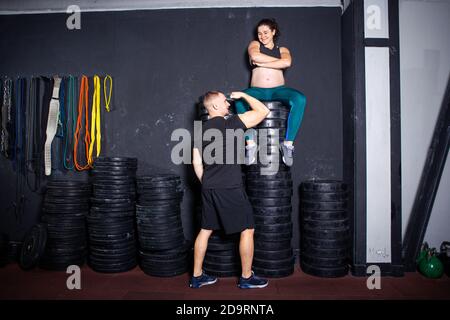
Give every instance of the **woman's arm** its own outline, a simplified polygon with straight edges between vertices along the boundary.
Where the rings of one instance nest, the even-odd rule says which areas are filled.
[[[258,63],[262,63],[273,62],[279,60],[279,59],[267,55],[260,52],[260,43],[257,41],[253,41],[249,44],[248,49],[248,53],[251,63],[255,64]]]
[[[290,67],[292,63],[292,59],[290,53],[288,49],[284,47],[280,48],[281,59],[276,59],[276,61],[267,62],[263,63],[254,62],[255,66],[262,67],[276,69],[285,69]]]

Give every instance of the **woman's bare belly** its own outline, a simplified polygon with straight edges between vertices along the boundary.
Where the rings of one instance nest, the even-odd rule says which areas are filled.
[[[284,78],[282,70],[271,69],[262,67],[256,67],[252,72],[251,87],[270,88],[280,86],[285,84]]]

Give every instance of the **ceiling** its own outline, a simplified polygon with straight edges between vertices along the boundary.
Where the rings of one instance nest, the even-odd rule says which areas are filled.
[[[141,10],[173,9],[194,8],[222,8],[245,7],[329,7],[339,7],[344,8],[350,0],[250,0],[126,0],[128,1],[120,0],[53,0],[0,0],[0,14],[6,15],[11,14],[61,13],[66,12],[68,7],[72,5],[79,5],[81,12],[100,11],[118,11]]]

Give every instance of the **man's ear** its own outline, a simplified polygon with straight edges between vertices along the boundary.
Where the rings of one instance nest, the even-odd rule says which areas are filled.
[[[217,105],[214,104],[212,105],[215,110],[217,110]]]

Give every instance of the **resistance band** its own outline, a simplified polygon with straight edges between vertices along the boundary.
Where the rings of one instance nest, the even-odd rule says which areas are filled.
[[[90,167],[88,160],[90,142],[89,127],[88,101],[88,78],[83,75],[81,81],[81,85],[79,94],[78,107],[78,112],[77,123],[74,138],[74,142],[73,157],[75,168],[80,171],[89,169]],[[78,145],[80,137],[80,131],[82,127],[83,109],[83,104],[85,111],[85,135],[84,139],[85,147],[86,165],[81,165],[78,161],[77,153],[78,149]]]
[[[112,92],[112,88],[113,82],[112,78],[110,75],[106,75],[104,79],[104,92],[105,108],[107,112],[110,112],[110,104]],[[107,80],[108,80],[110,84],[109,87],[109,93],[107,98],[106,92],[106,88]]]
[[[95,143],[96,145],[96,156],[98,157],[100,153],[101,149],[101,129],[100,96],[100,79],[96,74],[94,77],[94,90],[92,102],[91,121],[91,137],[92,139],[89,147],[88,162],[91,167],[93,164],[93,158],[92,156]]]

